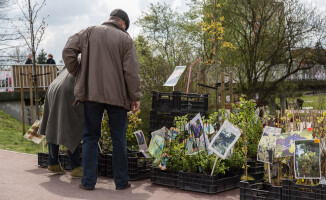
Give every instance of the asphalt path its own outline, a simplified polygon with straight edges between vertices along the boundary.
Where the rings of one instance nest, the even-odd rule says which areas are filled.
[[[131,182],[131,188],[121,191],[116,191],[113,179],[103,177],[99,177],[95,190],[91,191],[86,191],[79,188],[80,179],[72,179],[69,171],[63,175],[57,175],[49,173],[46,169],[37,167],[37,156],[33,155],[8,151],[0,150],[0,200],[75,200],[79,199],[86,200],[138,200],[198,200],[202,199],[227,200],[236,200],[240,199],[239,194],[239,189],[230,190],[225,192],[213,195],[192,192],[151,184],[149,179],[145,180]]]

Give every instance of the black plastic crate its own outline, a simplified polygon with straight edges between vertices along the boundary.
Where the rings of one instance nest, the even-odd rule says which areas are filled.
[[[106,176],[106,160],[108,155],[107,154],[103,154],[99,153],[98,156],[98,176]]]
[[[111,178],[113,177],[112,159],[112,154],[110,153],[111,154],[106,154],[105,159],[105,173],[106,171],[105,176]]]
[[[248,172],[249,174],[264,173],[265,171],[265,170],[264,166],[260,166],[256,167],[248,167]]]
[[[241,181],[240,184],[240,200],[278,200],[282,199],[282,187],[280,186],[272,186],[268,184],[259,183],[253,184],[243,181]]]
[[[238,187],[240,179],[240,173],[227,176],[227,177],[216,176],[212,176],[201,174],[179,172],[179,188],[185,190],[200,192],[211,194],[213,194],[236,188]]]
[[[65,154],[61,154],[57,155],[59,156],[59,161],[61,165],[61,167],[65,170],[71,170],[70,163],[67,155]]]
[[[208,94],[201,95],[199,94],[192,94],[180,93],[180,96],[175,96],[176,100],[175,101],[178,106],[178,110],[182,112],[202,112],[207,113],[208,111]]]
[[[176,95],[175,92],[171,93],[160,92],[152,91],[152,109],[153,109],[157,111],[165,111],[169,112],[177,109],[177,107],[174,107],[174,96]]]
[[[265,172],[260,172],[256,173],[248,173],[248,175],[254,178],[254,182],[257,183],[262,182],[263,178],[264,178]]]
[[[240,173],[236,173],[238,174],[233,174],[228,176],[225,178],[219,178],[217,181],[217,193],[236,188],[240,187],[239,186],[239,185],[241,178]]]
[[[127,154],[128,160],[128,172],[129,180],[138,180],[145,179],[150,177],[150,165],[151,167],[150,159],[144,157],[142,153],[140,152],[133,151],[129,151]],[[99,176],[105,176],[113,179],[112,155],[112,151],[108,154],[99,154],[98,161],[98,172]]]
[[[156,111],[171,112],[179,111],[184,112],[191,113],[202,112],[207,113],[208,111],[208,94],[200,95],[202,94],[191,94],[183,93],[176,91],[172,93],[163,92],[159,92],[153,91],[152,94],[152,109]]]
[[[248,161],[247,164],[248,165],[250,166],[248,168],[263,167],[264,167],[264,163],[257,161]]]
[[[39,152],[38,155],[38,166],[42,167],[46,167],[48,166],[49,154],[47,153]]]
[[[179,180],[179,176],[177,171],[169,170],[162,170],[159,168],[152,168],[150,176],[151,180],[152,183],[155,184],[174,187],[177,188],[178,188],[179,183],[178,178]]]
[[[159,129],[165,126],[165,127],[169,128],[173,126],[175,117],[176,116],[174,113],[162,112],[157,112],[152,110],[150,113],[150,118],[149,129],[150,131],[154,131]]]
[[[140,152],[131,152],[127,154],[128,156],[128,170],[129,180],[138,180],[150,178],[151,161],[150,158],[145,158],[143,154]]]
[[[326,186],[322,185],[314,186],[298,185],[292,181],[284,179],[282,185],[282,200],[325,200],[326,198]]]

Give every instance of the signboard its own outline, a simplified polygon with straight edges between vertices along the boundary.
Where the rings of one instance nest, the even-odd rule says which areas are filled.
[[[165,86],[167,86],[174,87],[177,83],[182,74],[186,68],[186,66],[176,66],[175,70],[173,72],[168,79],[164,85]]]

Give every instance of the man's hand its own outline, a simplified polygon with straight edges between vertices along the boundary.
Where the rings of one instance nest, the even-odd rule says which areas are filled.
[[[131,104],[131,110],[134,114],[135,113],[139,110],[140,106],[140,101],[132,101]]]

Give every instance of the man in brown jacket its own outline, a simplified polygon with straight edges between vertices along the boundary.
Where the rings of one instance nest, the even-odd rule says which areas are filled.
[[[83,133],[83,154],[82,161],[84,178],[81,181],[80,188],[90,190],[94,190],[97,179],[97,161],[98,149],[97,144],[101,134],[101,124],[104,108],[108,111],[110,129],[113,146],[113,169],[115,185],[117,190],[124,189],[130,187],[128,176],[126,142],[126,133],[127,111],[131,110],[135,113],[139,108],[141,95],[140,84],[140,66],[133,41],[126,31],[129,26],[129,19],[127,13],[120,9],[117,9],[111,12],[109,20],[98,26],[89,27],[70,37],[63,51],[62,56],[65,64],[69,72],[76,77],[74,92],[76,98],[76,102],[84,102],[84,117],[85,123]],[[81,54],[81,62],[79,63],[77,59],[79,54]]]

